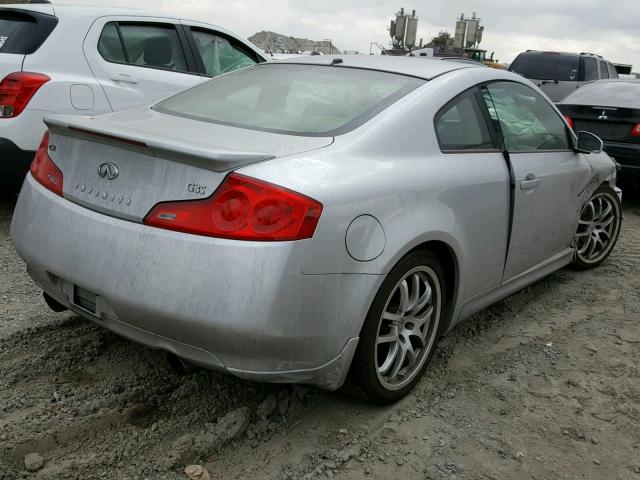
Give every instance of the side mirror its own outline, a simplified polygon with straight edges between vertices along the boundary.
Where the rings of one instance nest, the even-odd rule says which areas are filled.
[[[603,150],[603,141],[599,137],[592,133],[585,131],[580,131],[577,135],[577,139],[575,151],[588,154],[593,153],[601,153]]]

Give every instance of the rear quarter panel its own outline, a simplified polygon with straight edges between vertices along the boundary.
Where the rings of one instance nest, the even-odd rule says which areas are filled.
[[[443,241],[454,253],[458,265],[459,285],[458,299],[467,298],[499,284],[506,246],[509,202],[508,170],[500,153],[473,155],[445,155],[440,152],[433,125],[433,117],[437,110],[455,96],[475,83],[474,77],[465,69],[434,79],[410,94],[353,132],[337,137],[333,146],[305,155],[280,159],[243,168],[241,172],[294,189],[323,202],[324,209],[303,268],[304,274],[362,273],[384,275],[410,250],[427,241]],[[364,214],[376,217],[385,230],[386,244],[383,254],[371,261],[361,262],[351,258],[344,244],[348,227],[355,218]]]

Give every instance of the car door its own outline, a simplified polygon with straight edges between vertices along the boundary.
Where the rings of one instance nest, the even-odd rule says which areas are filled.
[[[181,25],[177,20],[157,18],[119,17],[104,17],[95,22],[85,40],[84,53],[95,76],[103,88],[114,111],[148,104],[179,92],[202,82],[202,78],[197,73],[194,60]]]
[[[584,155],[574,152],[572,135],[558,112],[545,98],[530,87],[519,82],[501,81],[485,85],[485,97],[493,118],[497,120],[503,137],[504,146],[512,171],[512,211],[511,234],[503,278],[506,282],[537,267],[570,248],[573,240],[582,203],[582,194],[590,178],[590,166]]]
[[[229,32],[213,29],[207,25],[194,22],[182,21],[189,44],[194,55],[197,71],[207,79],[266,61],[265,57],[252,45],[234,36]]]

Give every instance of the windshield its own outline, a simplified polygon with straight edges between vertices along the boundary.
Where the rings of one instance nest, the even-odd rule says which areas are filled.
[[[345,133],[362,124],[400,98],[424,83],[424,80],[397,74],[360,69],[331,66],[282,64],[262,64],[219,77],[159,103],[154,109],[164,113],[227,125],[278,133],[309,136],[332,136]]]
[[[510,71],[517,73],[527,78],[543,80],[572,81],[578,81],[579,69],[579,56],[575,55],[559,54],[545,54],[535,53],[527,54],[525,53],[518,56],[511,66]]]

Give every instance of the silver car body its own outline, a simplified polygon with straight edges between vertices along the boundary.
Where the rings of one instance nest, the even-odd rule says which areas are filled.
[[[19,197],[10,233],[33,278],[49,295],[78,314],[139,343],[168,351],[193,363],[248,379],[273,382],[303,382],[334,390],[343,383],[357,345],[363,321],[385,276],[406,253],[428,243],[454,275],[448,299],[452,313],[449,329],[469,315],[569,263],[574,256],[573,242],[581,206],[601,183],[615,183],[615,165],[605,153],[541,152],[510,156],[515,186],[512,200],[509,168],[502,151],[444,154],[439,148],[432,120],[440,108],[463,91],[486,81],[505,80],[532,85],[525,79],[504,71],[439,60],[344,55],[342,66],[393,71],[430,80],[355,129],[332,138],[295,136],[254,131],[172,116],[145,108],[96,117],[51,117],[47,121],[51,131],[49,154],[65,175],[64,198],[51,193],[29,175]],[[303,193],[323,203],[323,211],[313,239],[289,242],[246,242],[186,234],[144,226],[141,219],[159,201],[197,198],[182,187],[191,178],[212,193],[231,170]],[[74,301],[74,286],[96,293],[96,314],[89,314]],[[120,166],[120,177],[112,182],[99,178],[95,169],[107,158]],[[95,132],[146,143],[145,150],[91,137]],[[331,56],[295,58],[286,62],[330,64]],[[532,173],[541,182],[534,190],[519,187]],[[163,178],[179,178],[160,189],[156,187]]]

